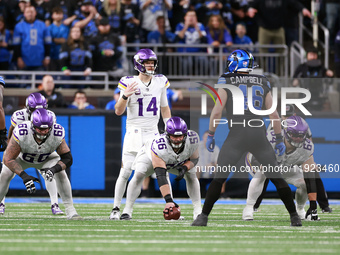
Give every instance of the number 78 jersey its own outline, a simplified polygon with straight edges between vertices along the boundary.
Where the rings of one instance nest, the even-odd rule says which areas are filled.
[[[127,120],[126,125],[128,126],[137,127],[149,129],[156,128],[158,124],[160,115],[160,107],[168,106],[166,91],[170,84],[167,78],[164,75],[161,74],[157,75],[152,75],[151,83],[147,86],[140,80],[138,76],[126,76],[121,79],[118,84],[118,87],[121,91],[121,97],[128,84],[130,84],[134,82],[138,83],[136,92],[128,98],[127,107]]]
[[[34,134],[32,128],[31,129],[32,124],[30,121],[26,121],[20,124],[19,124],[14,128],[12,137],[19,145],[21,149],[19,156],[23,161],[27,163],[38,164],[42,163],[47,160],[48,156],[55,151],[61,144],[65,137],[65,130],[61,125],[54,123],[51,130],[50,134],[47,138],[43,143],[39,144],[35,141],[33,134]]]

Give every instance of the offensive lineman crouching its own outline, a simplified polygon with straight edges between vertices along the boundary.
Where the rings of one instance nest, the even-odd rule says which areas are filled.
[[[37,168],[41,174],[45,174],[46,181],[51,181],[55,178],[58,190],[65,206],[68,219],[76,220],[83,219],[77,213],[73,205],[71,185],[65,171],[66,168],[72,166],[72,156],[69,148],[65,141],[65,131],[62,126],[54,122],[53,115],[45,109],[39,108],[34,111],[31,116],[31,121],[26,121],[16,126],[13,131],[13,135],[5,152],[3,160],[4,164],[0,177],[0,200],[5,196],[8,191],[10,182],[15,174],[19,175],[22,178],[28,193],[34,193],[36,190],[34,182],[39,182],[38,179],[27,174],[24,170],[32,167]]]
[[[140,193],[142,183],[145,177],[150,175],[155,171],[161,193],[166,202],[164,213],[171,211],[171,207],[179,206],[173,200],[171,193],[171,188],[166,176],[167,171],[177,175],[176,180],[180,180],[184,177],[186,181],[187,188],[187,192],[192,201],[194,209],[193,215],[194,219],[201,213],[201,198],[199,182],[197,178],[194,166],[198,163],[198,152],[199,138],[196,131],[188,130],[185,121],[178,117],[171,117],[166,124],[166,133],[158,135],[152,140],[148,141],[143,148],[138,154],[134,163],[135,173],[127,188],[127,194],[126,205],[120,219],[123,220],[130,220],[132,215],[133,205]]]

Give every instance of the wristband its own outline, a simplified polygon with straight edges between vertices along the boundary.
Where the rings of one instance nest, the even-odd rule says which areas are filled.
[[[214,136],[215,132],[208,130],[208,134],[211,136]]]
[[[127,97],[123,94],[122,97],[123,100],[127,100],[129,98]]]
[[[283,142],[283,138],[282,134],[275,134],[276,139],[276,143],[279,143]]]
[[[51,168],[51,169],[53,173],[57,173],[63,170],[62,169],[62,168],[60,164],[56,164],[56,165]]]
[[[29,175],[24,171],[23,171],[19,174],[19,178],[20,177],[23,179]]]
[[[166,202],[167,203],[171,203],[172,202],[173,204],[173,200],[170,194],[166,194],[168,195],[164,196],[164,198]]]

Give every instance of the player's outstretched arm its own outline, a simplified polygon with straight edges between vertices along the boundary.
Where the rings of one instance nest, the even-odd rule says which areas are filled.
[[[169,106],[164,106],[166,107],[161,107],[161,112],[164,123],[166,126],[167,119],[168,121],[170,117],[171,119],[171,111]]]
[[[19,156],[21,149],[18,143],[13,139],[11,139],[5,152],[3,158],[3,163],[13,172],[18,175],[20,175],[23,170],[20,164],[19,164],[15,161],[18,156]]]
[[[218,124],[216,121],[217,119],[221,119],[223,110],[227,101],[227,93],[224,89],[220,88],[218,89],[218,93],[221,99],[222,103],[221,105],[218,101],[218,103],[216,103],[211,113],[209,125],[209,129],[211,132],[215,132],[217,128]]]

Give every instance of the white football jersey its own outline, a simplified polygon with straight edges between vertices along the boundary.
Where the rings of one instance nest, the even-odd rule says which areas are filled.
[[[19,156],[22,160],[28,163],[37,164],[43,163],[48,157],[52,153],[56,150],[65,138],[65,132],[64,128],[60,125],[56,123],[53,124],[50,135],[48,137],[43,143],[39,145],[35,140],[33,135],[33,131],[31,127],[32,123],[29,121],[25,121],[18,125],[14,128],[12,137],[19,145],[21,149]]]
[[[23,108],[25,109],[18,110],[13,113],[11,117],[11,124],[14,128],[15,127],[19,124],[20,124],[25,121],[30,121],[29,117],[29,113],[28,113],[26,108]],[[53,115],[54,124],[55,122],[56,124],[56,117],[55,113],[49,110],[47,110],[49,113]]]
[[[170,144],[165,134],[161,134],[156,136],[152,141],[148,141],[145,145],[147,149],[147,155],[151,161],[151,153],[153,153],[163,160],[166,164],[167,168],[170,169],[182,164],[190,158],[199,146],[199,137],[196,132],[192,130],[188,130],[184,148],[182,152],[178,154],[175,153]]]
[[[309,157],[313,155],[314,149],[314,144],[307,138],[301,148],[297,148],[293,151],[289,153],[284,152],[284,154],[280,156],[279,157],[277,153],[276,156],[278,163],[283,165],[284,166],[292,166],[297,165],[299,166],[309,159]],[[276,143],[276,139],[274,131],[270,131],[267,135],[267,137],[273,148],[274,150]]]
[[[126,76],[121,79],[118,84],[118,87],[121,91],[121,97],[128,84],[135,82],[138,82],[137,91],[128,98],[127,107],[127,117],[126,126],[129,127],[135,127],[135,126],[148,129],[157,128],[159,120],[160,114],[160,107],[164,107],[168,105],[167,97],[166,93],[168,88],[170,84],[167,78],[163,74],[152,75],[151,83],[147,86],[140,80],[138,76]]]

